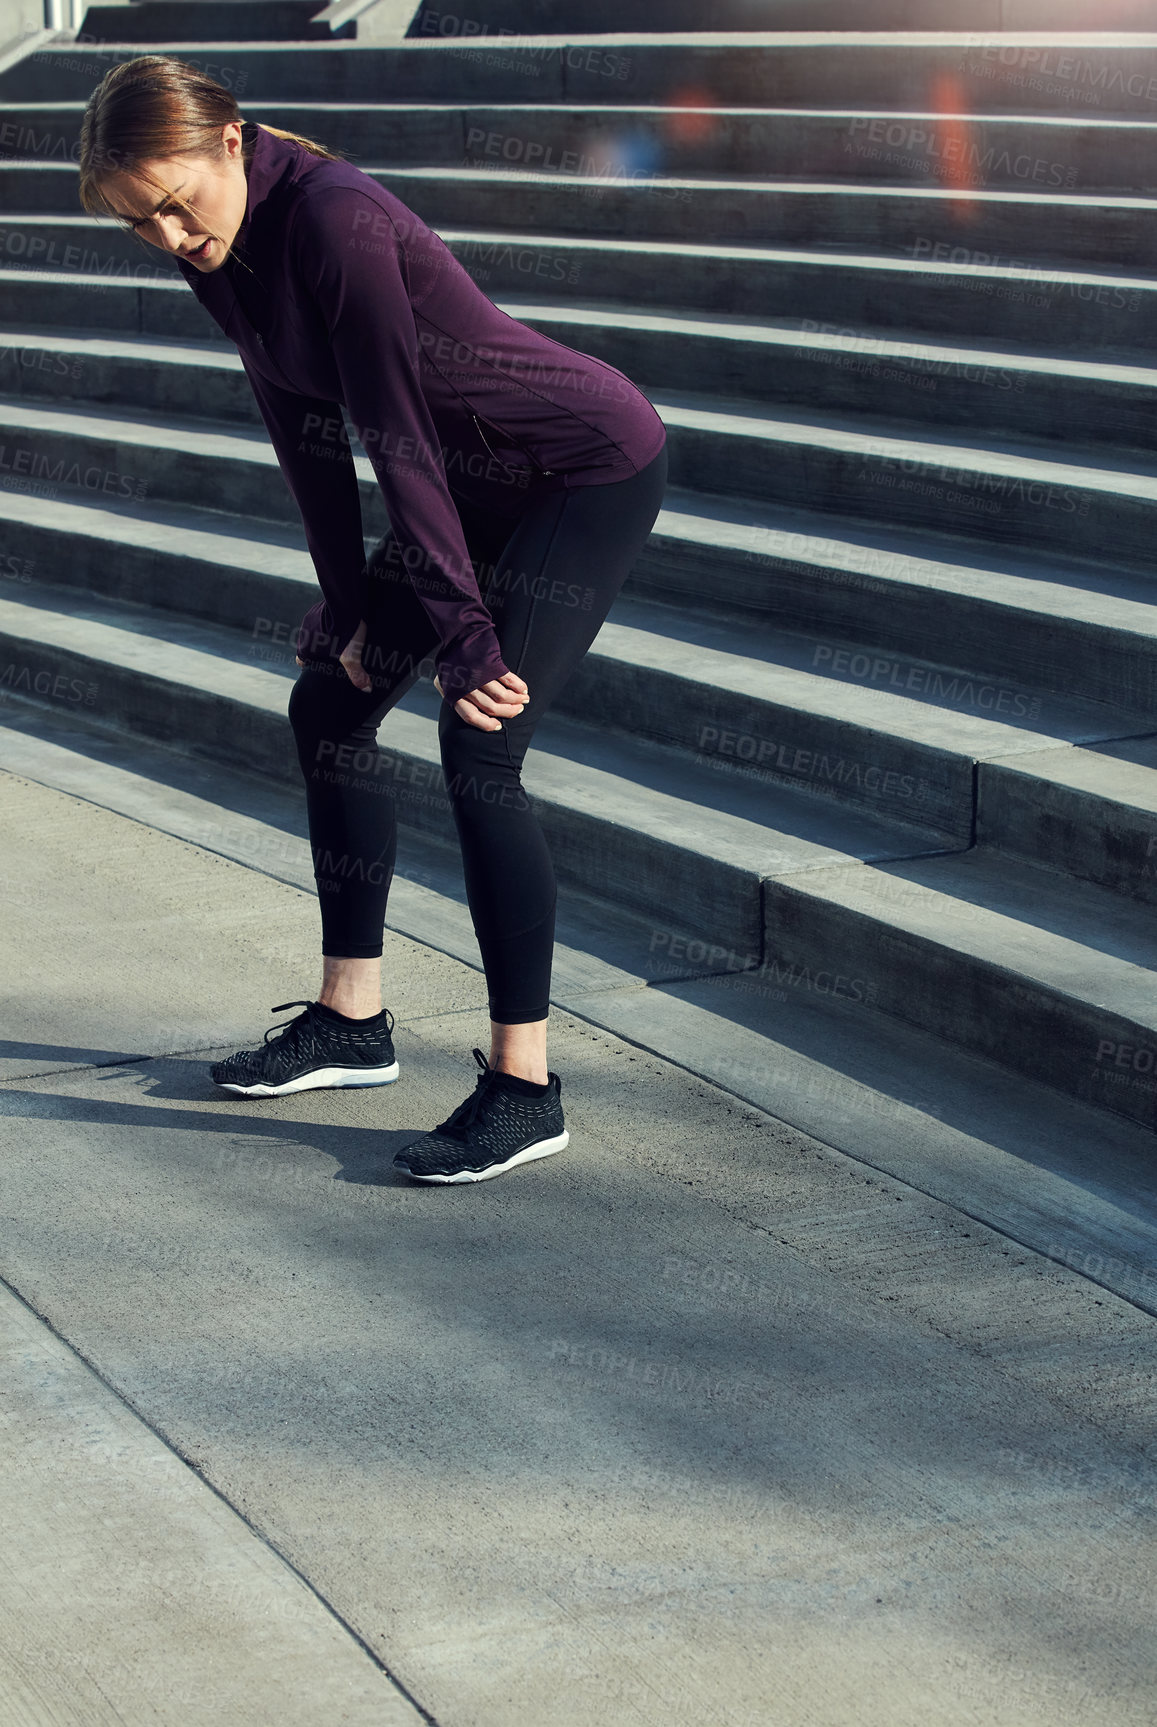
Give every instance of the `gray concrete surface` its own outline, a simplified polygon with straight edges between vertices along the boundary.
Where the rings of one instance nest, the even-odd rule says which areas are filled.
[[[120,1727],[124,1724],[236,1723],[238,1727],[312,1727],[323,1720],[365,1727],[416,1727],[423,1717],[309,1587],[125,1402],[9,1290],[0,1285],[0,1370],[3,1376],[0,1499],[5,1558],[0,1573],[0,1718],[10,1727]]]
[[[877,1169],[964,1210],[1020,1245],[1072,1267],[1157,1316],[1157,1173],[1152,1132],[944,1043],[940,1038],[850,999],[851,989],[817,988],[805,976],[782,988],[771,969],[730,971],[701,944],[679,943],[670,927],[564,890],[559,901],[552,988],[553,1004],[675,1063]],[[10,701],[3,710],[0,755],[9,769],[314,894],[302,799],[287,786],[79,723],[75,716]],[[402,834],[386,927],[479,970],[478,950],[464,898],[460,856],[409,831]]]
[[[255,1579],[230,1650],[255,1689],[274,1636],[262,1590],[287,1590],[302,1607],[292,1653],[326,1700],[251,1719],[334,1722],[342,1675],[354,1675],[350,1721],[404,1719],[408,1706],[357,1641],[441,1727],[718,1723],[721,1727],[1149,1722],[1154,1692],[1153,1319],[1141,1306],[915,1184],[861,1162],[835,1149],[583,1016],[582,1001],[613,995],[625,1026],[665,998],[597,958],[563,965],[576,1010],[555,1009],[551,1063],[562,1075],[571,1142],[562,1156],[470,1191],[415,1188],[391,1170],[392,1151],[469,1091],[486,1015],[478,970],[391,930],[386,965],[402,1078],[380,1094],[315,1093],[250,1105],[215,1093],[204,1072],[211,1053],[260,1037],[270,1002],[313,993],[317,906],[308,891],[53,787],[7,772],[0,780],[0,841],[8,899],[0,1173],[0,1275],[103,1379],[108,1416],[186,1495],[175,1508],[133,1491],[134,1529],[154,1554],[190,1519],[175,1597],[221,1560],[201,1539],[207,1521]],[[111,1486],[84,1397],[58,1396],[55,1468],[23,1468],[20,1531],[5,1557],[16,1582],[43,1562],[38,1515],[67,1543],[100,1517],[68,1516],[64,1484],[90,1509]],[[103,1692],[111,1721],[172,1719],[115,1638],[149,1640],[131,1614],[114,1615]],[[90,1554],[55,1572],[60,1634],[82,1645],[94,1629]],[[280,1563],[295,1568],[347,1629],[327,1645]],[[35,1371],[23,1420],[0,1427],[4,1468],[39,1419]],[[87,1720],[61,1667],[47,1720]],[[245,1721],[203,1689],[193,1720]],[[63,1344],[33,1330],[26,1349],[65,1364]],[[1100,1201],[1123,1209],[1108,1146]],[[157,819],[170,820],[180,798],[158,788]]]

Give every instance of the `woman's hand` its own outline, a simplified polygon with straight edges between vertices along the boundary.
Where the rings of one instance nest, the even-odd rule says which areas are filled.
[[[372,689],[372,680],[362,665],[362,655],[367,633],[367,622],[362,618],[353,636],[340,655],[339,659],[351,681],[360,691],[367,692]]]
[[[519,716],[529,698],[527,684],[514,672],[505,672],[499,679],[490,681],[454,703],[454,710],[463,720],[479,729],[492,731],[501,728],[502,719]],[[440,696],[445,696],[437,675],[433,684]]]
[[[362,665],[362,654],[367,632],[367,625],[364,619],[359,621],[358,627],[339,657],[340,662],[350,679],[359,690],[367,693],[372,687],[372,680]],[[306,664],[299,655],[295,655],[296,663],[300,666]]]

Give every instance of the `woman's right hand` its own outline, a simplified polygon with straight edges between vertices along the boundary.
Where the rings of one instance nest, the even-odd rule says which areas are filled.
[[[362,665],[362,655],[367,632],[367,625],[364,619],[359,621],[357,629],[338,658],[350,679],[359,690],[367,693],[372,687],[372,680]],[[306,663],[299,654],[295,654],[296,665],[302,666]]]
[[[355,632],[339,657],[340,662],[351,681],[360,691],[367,692],[372,689],[372,681],[362,664],[362,657],[367,631],[366,621],[362,618]]]

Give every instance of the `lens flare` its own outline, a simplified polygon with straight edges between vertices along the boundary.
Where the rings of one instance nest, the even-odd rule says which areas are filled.
[[[969,163],[976,155],[973,130],[966,109],[967,105],[962,80],[950,74],[944,74],[937,78],[933,90],[932,106],[937,115],[937,149],[947,183],[957,195],[953,203],[954,210],[963,215],[972,213],[975,207],[975,194]]]
[[[674,143],[698,142],[709,136],[718,119],[709,111],[716,100],[707,88],[687,86],[676,89],[668,99],[668,106],[676,111],[664,115],[667,131]]]

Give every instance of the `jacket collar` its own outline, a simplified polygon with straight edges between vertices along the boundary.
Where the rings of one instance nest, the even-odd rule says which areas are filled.
[[[243,143],[253,142],[248,171],[246,209],[238,236],[243,238],[252,232],[253,222],[266,204],[275,201],[277,192],[297,177],[302,165],[301,158],[309,153],[289,140],[279,138],[250,121],[241,121]]]

